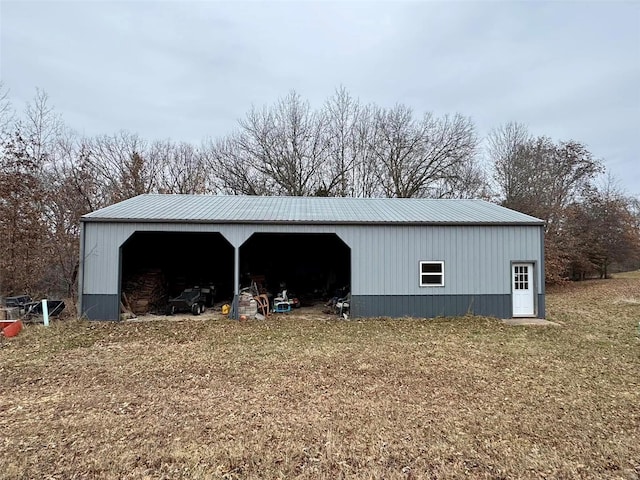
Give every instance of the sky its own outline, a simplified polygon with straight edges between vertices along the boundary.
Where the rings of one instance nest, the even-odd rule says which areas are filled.
[[[128,130],[150,140],[161,139],[198,143],[206,138],[223,136],[233,131],[252,106],[270,105],[294,90],[318,109],[341,85],[362,102],[387,107],[400,103],[412,107],[417,117],[428,111],[439,115],[460,113],[474,120],[479,138],[485,138],[491,130],[512,120],[527,125],[531,134],[582,142],[602,162],[627,194],[640,196],[640,1],[627,2],[559,1],[336,2],[318,1],[273,2],[167,1],[58,1],[0,0],[0,77],[16,109],[22,108],[40,88],[48,94],[50,103],[70,127],[89,136]]]

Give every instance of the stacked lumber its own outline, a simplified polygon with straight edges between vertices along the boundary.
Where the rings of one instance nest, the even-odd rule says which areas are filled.
[[[123,295],[122,302],[125,312],[128,310],[137,315],[149,313],[151,311],[162,311],[166,305],[167,299],[167,291],[165,278],[161,270],[157,269],[151,269],[138,272],[125,280],[123,288]]]

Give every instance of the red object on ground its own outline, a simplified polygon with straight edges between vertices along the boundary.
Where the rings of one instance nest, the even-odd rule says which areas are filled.
[[[18,320],[3,328],[2,330],[2,334],[7,338],[16,336],[21,331],[23,326],[22,321]],[[7,322],[2,322],[5,323]]]

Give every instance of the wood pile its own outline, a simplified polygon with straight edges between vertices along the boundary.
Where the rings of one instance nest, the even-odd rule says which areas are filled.
[[[137,315],[149,313],[151,311],[161,312],[165,309],[168,297],[167,296],[166,280],[161,270],[157,269],[142,271],[130,276],[124,283],[123,290],[122,306],[125,313],[129,311]]]

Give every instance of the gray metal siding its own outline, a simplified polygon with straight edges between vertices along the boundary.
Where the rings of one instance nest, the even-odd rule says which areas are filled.
[[[540,249],[540,259],[538,272],[545,273],[545,263],[544,240],[544,234],[545,236],[544,228],[541,227],[539,230],[540,232],[540,239],[539,243]],[[539,291],[541,294],[545,294],[545,288],[544,275],[542,275],[542,279]]]
[[[132,232],[131,228],[125,224],[85,224],[83,279],[85,294],[118,294],[119,266],[119,248]]]
[[[117,294],[113,295],[99,295],[83,294],[81,315],[91,320],[119,320],[120,304],[119,299]]]
[[[429,318],[444,316],[463,316],[467,314],[489,316],[499,318],[511,318],[511,296],[504,294],[496,294],[494,295],[362,295],[352,296],[351,308],[353,317],[375,317],[379,316]]]
[[[424,227],[402,226],[380,226],[376,227],[352,227],[340,232],[341,237],[352,247],[352,293],[359,295],[397,295],[506,294],[511,292],[510,262],[514,260],[538,260],[540,249],[539,227],[504,226],[500,227],[476,226],[432,226]],[[419,287],[419,261],[445,261],[445,285],[441,287]],[[540,280],[541,276],[538,271],[535,279]]]
[[[539,293],[537,297],[537,303],[538,301],[537,310],[537,317],[540,318],[546,318],[546,305],[545,294],[543,293]]]
[[[92,294],[117,293],[119,248],[134,231],[221,232],[235,247],[239,246],[255,232],[305,233],[335,233],[351,247],[353,293],[361,295],[408,295],[477,294],[510,293],[510,261],[538,260],[541,251],[539,227],[511,226],[429,226],[425,227],[399,226],[241,225],[177,224],[119,223],[87,223],[85,229],[84,292]],[[443,260],[445,264],[445,287],[419,287],[419,262],[425,260]],[[543,292],[543,277],[539,270],[541,262],[536,262],[537,292]]]
[[[80,234],[79,243],[80,249],[79,256],[78,279],[78,309],[80,313],[83,311],[83,292],[85,291],[84,286],[84,274],[85,264],[84,260],[85,228],[85,224],[81,223],[80,226]]]
[[[136,231],[197,232],[219,232],[235,247],[239,247],[254,233],[262,232],[285,233],[337,233],[340,227],[328,225],[272,225],[268,224],[258,225],[229,225],[174,223],[84,223],[85,242],[84,255],[84,293],[93,294],[118,294],[119,262],[119,247]]]

